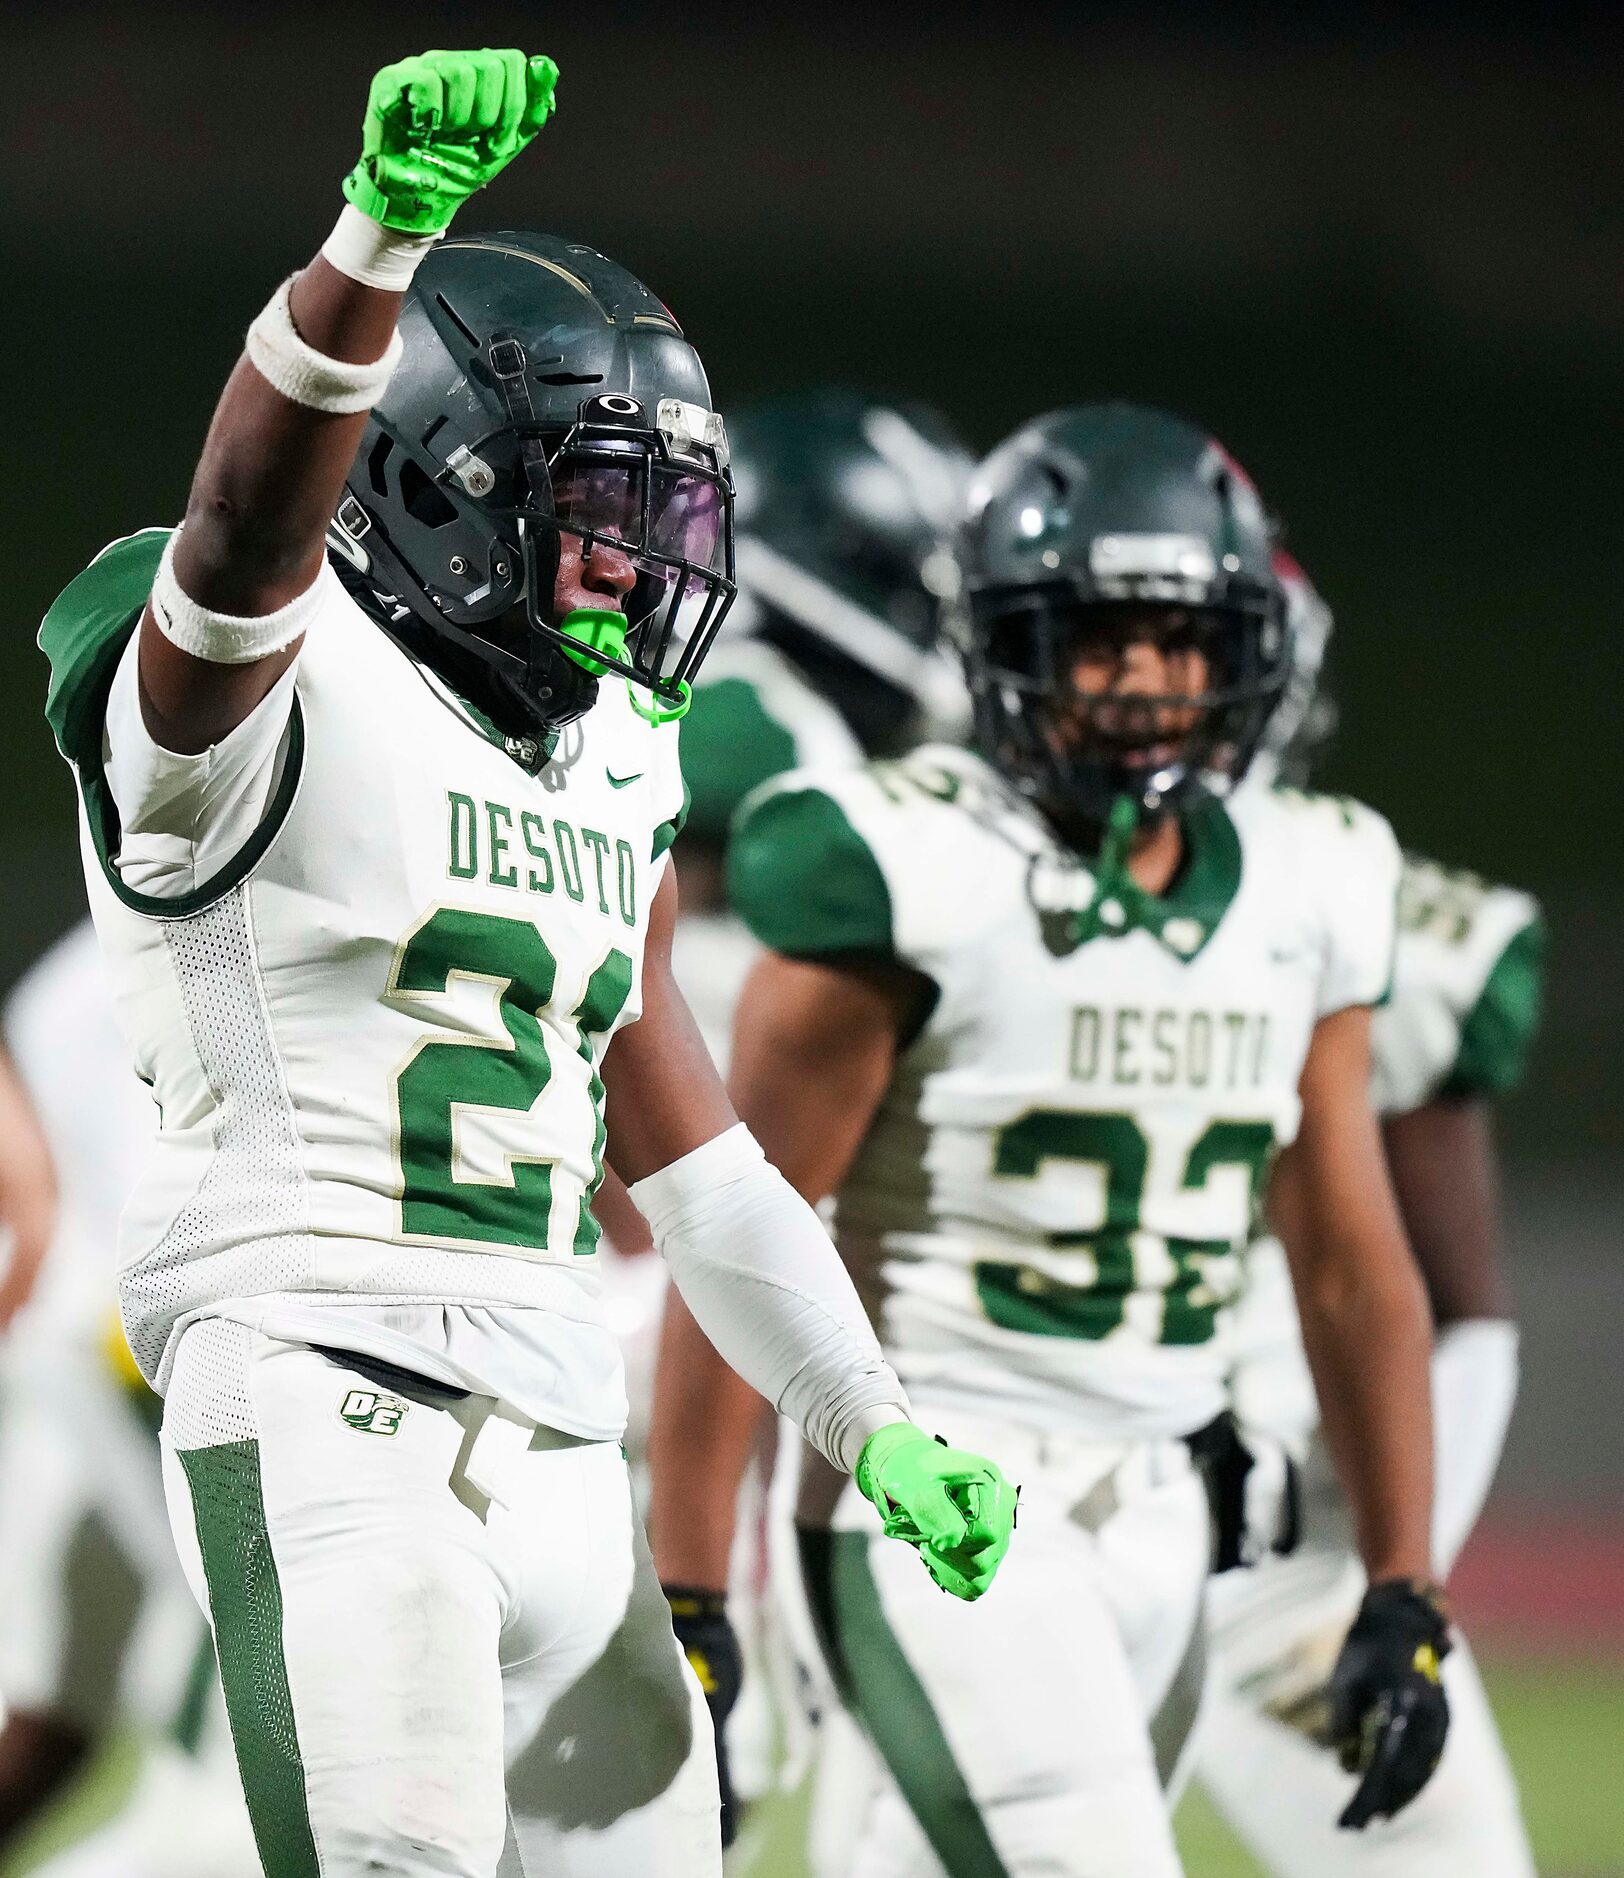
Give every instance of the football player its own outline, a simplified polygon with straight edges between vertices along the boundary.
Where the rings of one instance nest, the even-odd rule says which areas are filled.
[[[1452,1725],[1438,1773],[1415,1804],[1390,1823],[1357,1839],[1332,1829],[1337,1768],[1301,1731],[1364,1585],[1344,1502],[1315,1431],[1318,1417],[1280,1247],[1266,1238],[1247,1251],[1247,1284],[1231,1325],[1234,1399],[1245,1426],[1306,1451],[1301,1540],[1294,1554],[1213,1580],[1209,1601],[1209,1702],[1196,1747],[1196,1774],[1238,1832],[1279,1878],[1478,1878],[1531,1878],[1534,1869],[1513,1780],[1471,1653],[1461,1638],[1442,1671]],[[1437,1480],[1432,1535],[1433,1567],[1445,1580],[1487,1496],[1516,1391],[1517,1335],[1500,1257],[1492,1102],[1517,1081],[1538,1017],[1543,936],[1538,907],[1524,894],[1409,856],[1401,878],[1393,994],[1372,1020],[1373,1096],[1400,1211],[1425,1280],[1437,1330],[1431,1372]],[[1294,562],[1281,558],[1293,629],[1293,678],[1247,787],[1302,782],[1328,727],[1329,705],[1317,682],[1332,616]]]
[[[61,1197],[34,1294],[0,1347],[0,1683],[13,1702],[0,1742],[0,1856],[37,1834],[62,1848],[40,1871],[115,1870],[129,1878],[231,1878],[258,1868],[225,1732],[209,1637],[182,1577],[164,1515],[153,1395],[133,1368],[116,1321],[114,1255],[119,1211],[149,1149],[156,1118],[117,1034],[99,946],[87,921],[50,949],[25,975],[6,1003],[5,1033],[38,1124],[8,1114],[0,1139],[5,1218],[16,1219],[19,1188],[40,1186],[47,1145]],[[100,1805],[83,1804],[87,1789],[103,1795]]]
[[[1253,487],[1217,443],[1180,419],[1122,405],[1064,410],[1020,428],[977,473],[967,542],[970,676],[980,755],[939,747],[856,772],[801,771],[747,804],[729,851],[730,896],[768,952],[747,983],[734,1030],[734,1097],[809,1199],[836,1196],[836,1234],[899,1369],[957,1439],[994,1439],[1022,1459],[1022,1541],[967,1653],[885,1558],[883,1526],[812,1456],[798,1506],[803,1576],[837,1682],[884,1767],[819,1799],[847,1830],[820,1836],[827,1873],[1174,1873],[1178,1866],[1161,1788],[1193,1716],[1199,1621],[1209,1561],[1235,1562],[1246,1479],[1225,1420],[1225,1348],[1216,1334],[1269,1172],[1333,1450],[1347,1487],[1370,1585],[1332,1675],[1336,1737],[1361,1771],[1342,1813],[1350,1827],[1404,1807],[1431,1775],[1447,1725],[1436,1669],[1448,1632],[1430,1570],[1426,1303],[1397,1219],[1368,1096],[1370,1020],[1390,977],[1399,854],[1381,818],[1354,805],[1206,787],[1243,776],[1288,673],[1287,638],[1268,525]],[[663,1541],[662,1568],[714,1573],[733,1498],[723,1469],[740,1394],[694,1339],[677,1364],[693,1421],[657,1421],[686,1527]]]
[[[956,662],[943,641],[944,616],[958,601],[959,576],[952,545],[972,461],[940,414],[918,405],[829,386],[786,394],[729,415],[729,436],[736,500],[739,595],[725,636],[707,661],[681,729],[682,766],[691,808],[674,856],[683,900],[673,948],[675,975],[718,1063],[725,1064],[734,1005],[758,946],[725,904],[722,883],[728,829],[743,798],[772,776],[809,763],[845,765],[903,753],[931,729],[961,728],[969,708]],[[769,1425],[761,1430],[729,1573],[732,1624],[720,1594],[703,1584],[668,1583],[676,1627],[700,1673],[716,1723],[725,1815],[732,1786],[744,1800],[797,1777],[807,1744],[782,1631],[766,1605],[762,1492],[772,1453]],[[651,1540],[659,1557],[662,1528],[679,1533],[687,1521],[680,1503],[664,1501],[651,1511]],[[633,1425],[649,1426],[648,1405],[633,1390]],[[691,1326],[679,1297],[667,1308]],[[743,1688],[744,1705],[728,1722],[734,1696]],[[747,1675],[734,1626],[747,1644]]]
[[[697,356],[660,300],[591,248],[524,231],[443,240],[455,209],[526,147],[553,109],[554,65],[513,51],[425,53],[378,73],[335,232],[254,321],[205,442],[183,525],[115,543],[58,597],[40,634],[52,666],[47,714],[80,786],[86,878],[123,1025],[162,1114],[156,1150],[123,1217],[120,1301],[133,1355],[165,1400],[162,1451],[172,1525],[190,1581],[211,1617],[238,1761],[262,1860],[282,1874],[714,1873],[720,1861],[711,1733],[640,1536],[620,1446],[625,1391],[600,1306],[591,1200],[608,1152],[707,1333],[840,1469],[853,1469],[936,1584],[967,1600],[985,1591],[1009,1541],[1013,1493],[993,1466],[919,1432],[824,1231],[736,1120],[669,973],[676,895],[666,858],[683,813],[674,724],[732,591],[726,439]]]

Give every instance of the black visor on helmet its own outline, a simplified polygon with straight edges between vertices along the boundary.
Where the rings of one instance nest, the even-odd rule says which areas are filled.
[[[1287,658],[1280,595],[1259,583],[1232,578],[1201,594],[1175,599],[1155,589],[1138,598],[1084,596],[1067,580],[982,590],[971,598],[973,622],[965,652],[979,741],[990,759],[1067,828],[1102,829],[1115,802],[1127,796],[1145,820],[1166,814],[1210,775],[1237,780],[1250,761],[1286,678]],[[1182,693],[1142,690],[1132,678],[1128,648],[1140,638],[1152,640],[1175,670],[1184,654],[1196,685]]]

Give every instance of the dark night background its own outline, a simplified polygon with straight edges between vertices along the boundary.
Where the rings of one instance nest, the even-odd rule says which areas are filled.
[[[1609,1421],[1624,1123],[1624,842],[1620,842],[1624,377],[1618,40],[1600,15],[1430,10],[1423,25],[1360,10],[1282,19],[1264,9],[1048,8],[444,7],[53,11],[7,28],[5,524],[13,619],[0,647],[5,790],[0,795],[1,983],[81,906],[69,782],[39,717],[46,673],[32,634],[51,595],[110,537],[178,515],[214,396],[254,312],[331,226],[374,67],[423,44],[518,43],[559,58],[561,110],[532,156],[465,213],[470,225],[535,222],[604,247],[666,297],[705,356],[719,408],[786,384],[834,378],[935,400],[982,446],[1047,405],[1114,393],[1167,404],[1210,425],[1252,471],[1339,618],[1333,666],[1344,726],[1323,779],[1389,812],[1406,844],[1536,890],[1553,930],[1551,1014],[1533,1078],[1506,1114],[1530,1382],[1507,1470],[1528,1493],[1568,1493],[1624,1470],[1616,1457],[1559,1438],[1579,1392]]]

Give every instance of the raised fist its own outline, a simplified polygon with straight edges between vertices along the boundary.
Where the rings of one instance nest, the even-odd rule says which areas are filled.
[[[433,235],[445,228],[462,201],[497,175],[535,136],[552,111],[558,70],[551,58],[490,49],[474,51],[432,51],[385,66],[372,80],[364,122],[362,157],[343,185],[346,198],[359,210],[386,227],[417,235]]]

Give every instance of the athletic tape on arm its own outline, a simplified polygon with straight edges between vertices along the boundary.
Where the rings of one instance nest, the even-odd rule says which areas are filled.
[[[282,649],[306,632],[335,588],[337,579],[325,558],[315,581],[307,590],[273,613],[256,617],[233,616],[202,607],[182,590],[173,567],[174,548],[181,531],[175,530],[165,547],[151,593],[152,614],[163,635],[187,654],[213,663],[230,665],[250,663]]]
[[[369,410],[382,396],[402,355],[403,344],[398,330],[392,332],[386,352],[377,360],[358,364],[334,359],[314,349],[297,334],[289,304],[294,277],[284,282],[247,330],[246,351],[251,364],[273,388],[297,405],[334,415],[351,415]]]
[[[815,1213],[770,1164],[747,1129],[741,1123],[629,1189],[699,1326],[731,1366],[776,1407],[799,1424],[813,1445],[842,1471],[851,1472],[869,1434],[893,1421],[911,1419],[906,1397],[879,1345],[844,1267]]]
[[[443,236],[444,231],[418,236],[386,228],[348,202],[320,252],[336,270],[361,283],[384,291],[405,292],[421,260]]]

